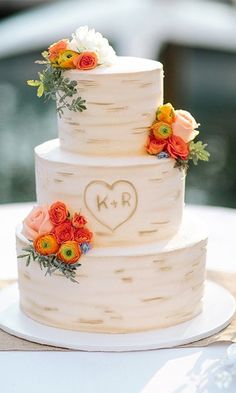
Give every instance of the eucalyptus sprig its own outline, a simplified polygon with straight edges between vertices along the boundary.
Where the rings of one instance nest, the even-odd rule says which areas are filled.
[[[57,102],[57,112],[61,118],[65,108],[75,112],[79,111],[80,112],[87,109],[85,105],[86,101],[80,97],[72,98],[77,92],[77,81],[71,80],[63,75],[63,69],[57,67],[53,67],[48,59],[48,52],[46,51],[42,53],[44,60],[35,61],[36,63],[45,65],[45,69],[41,72],[38,72],[39,80],[28,80],[27,83],[30,86],[37,87],[37,97],[43,97],[46,102],[51,99]]]
[[[39,265],[41,270],[45,269],[45,276],[49,274],[51,276],[54,272],[58,271],[73,282],[78,283],[75,279],[76,275],[76,271],[77,267],[81,266],[81,264],[77,262],[78,263],[68,264],[64,263],[58,260],[55,254],[44,256],[35,251],[34,247],[31,244],[23,249],[26,253],[18,256],[21,260],[22,258],[26,259],[26,267],[32,262],[37,262]]]

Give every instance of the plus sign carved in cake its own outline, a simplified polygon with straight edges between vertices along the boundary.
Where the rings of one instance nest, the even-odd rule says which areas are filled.
[[[161,63],[153,60],[117,56],[105,37],[85,26],[80,28],[72,35],[72,39],[63,39],[49,47],[43,54],[44,67],[39,80],[30,80],[27,84],[37,87],[37,96],[55,100],[58,117],[59,138],[35,147],[37,204],[17,231],[17,242],[20,300],[21,309],[25,314],[41,323],[59,328],[90,332],[123,333],[165,328],[191,319],[201,312],[205,272],[206,245],[207,237],[200,223],[184,214],[184,192],[185,178],[189,162],[207,161],[209,157],[205,144],[196,139],[199,125],[191,114],[184,110],[175,110],[170,103],[163,104],[163,68]]]

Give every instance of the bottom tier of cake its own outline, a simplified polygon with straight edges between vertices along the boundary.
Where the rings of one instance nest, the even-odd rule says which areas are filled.
[[[20,300],[21,309],[29,317],[41,323],[59,328],[90,332],[115,333],[126,333],[158,329],[178,324],[191,319],[201,312],[201,303],[204,287],[206,250],[207,236],[200,223],[186,216],[178,233],[168,241],[163,241],[156,244],[123,248],[96,248],[81,258],[81,265],[77,270],[77,284],[59,274],[45,275],[45,271],[41,270],[37,262],[33,262],[27,267],[25,259],[19,259],[18,265]],[[28,244],[18,228],[17,233],[17,255],[24,254],[23,250]]]

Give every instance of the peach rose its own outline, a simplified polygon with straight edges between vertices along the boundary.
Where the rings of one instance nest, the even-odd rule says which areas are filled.
[[[87,243],[91,242],[93,236],[92,232],[91,232],[86,228],[78,228],[74,229],[74,240],[79,243],[82,243],[87,242]]]
[[[71,223],[72,222],[68,220],[54,227],[54,233],[58,243],[60,244],[67,241],[71,241],[74,240],[74,235],[73,228]]]
[[[167,150],[171,157],[176,159],[177,158],[181,158],[182,160],[186,160],[188,157],[189,153],[189,149],[188,145],[182,138],[178,136],[172,135],[168,140],[167,146]]]
[[[83,51],[85,52],[81,52],[77,57],[75,57],[73,61],[76,68],[82,70],[88,70],[92,69],[96,67],[98,63],[98,59],[96,54],[95,52]]]
[[[182,138],[186,143],[189,142],[194,139],[199,132],[195,130],[199,125],[194,118],[188,111],[182,110],[176,110],[175,113],[175,120],[172,124],[172,126],[173,134]]]
[[[72,218],[72,225],[76,228],[82,228],[86,225],[87,221],[83,216],[77,213],[74,213],[73,217]]]
[[[68,210],[66,206],[63,202],[58,201],[54,203],[49,207],[49,216],[52,223],[52,224],[57,225],[58,225],[66,221],[69,214]]]
[[[37,206],[32,209],[28,216],[24,219],[23,224],[22,234],[29,240],[33,240],[39,235],[50,233],[53,227],[52,223],[50,222],[48,210],[48,206],[47,205],[43,205],[41,206]]]
[[[52,234],[49,234],[45,235],[39,235],[34,241],[34,247],[37,252],[42,255],[50,255],[54,254],[58,251],[59,247],[59,245],[56,240],[55,236]]]
[[[161,152],[165,149],[166,145],[166,140],[164,139],[160,140],[156,139],[153,135],[150,135],[147,142],[146,147],[147,152],[152,155],[155,155]]]
[[[49,60],[52,62],[54,62],[57,57],[64,51],[67,49],[68,41],[69,40],[63,39],[65,40],[61,40],[55,43],[50,46],[49,46],[48,50],[49,54]]]

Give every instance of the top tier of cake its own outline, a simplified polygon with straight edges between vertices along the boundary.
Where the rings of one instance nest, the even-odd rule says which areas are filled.
[[[163,71],[162,64],[156,61],[132,57],[121,57],[117,56],[114,64],[109,66],[100,66],[88,71],[70,70],[64,72],[66,77],[77,82],[77,96],[85,100],[87,109],[81,113],[65,110],[61,118],[58,118],[59,135],[61,148],[82,154],[101,156],[145,155],[145,145],[148,129],[154,120],[157,107],[163,103]]]

